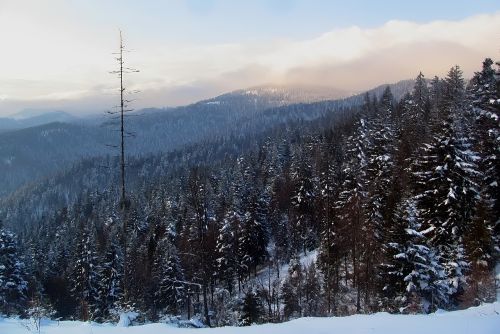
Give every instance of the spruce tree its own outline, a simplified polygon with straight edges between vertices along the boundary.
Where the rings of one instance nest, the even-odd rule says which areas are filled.
[[[471,219],[478,196],[478,187],[475,181],[480,173],[477,166],[478,156],[473,149],[471,137],[471,130],[465,118],[463,97],[464,93],[463,80],[459,67],[453,67],[445,81],[446,83],[445,109],[441,111],[443,120],[440,127],[430,143],[424,145],[414,161],[412,169],[416,184],[416,191],[420,217],[422,217],[424,226],[432,230],[431,245],[437,249],[446,272],[452,297],[452,303],[456,303],[458,297],[464,290],[466,273],[468,266],[464,252],[464,234]]]
[[[338,195],[338,190],[342,172],[338,165],[334,164],[330,164],[330,159],[327,159],[328,164],[325,171],[322,175],[321,180],[322,216],[321,239],[318,256],[318,267],[323,275],[324,290],[326,302],[326,310],[327,314],[337,314],[337,295],[339,291],[340,270],[342,255],[346,250],[346,245],[342,238],[343,235],[339,232],[342,221],[337,216],[338,211],[335,207],[335,201]]]
[[[414,199],[403,199],[399,204],[394,214],[393,224],[384,248],[386,255],[386,261],[381,268],[385,284],[383,288],[383,307],[389,311],[416,313],[434,311],[439,305],[446,305],[448,296],[448,287],[445,280],[445,273],[439,261],[439,256],[429,243],[426,235],[429,231],[422,230],[422,225]]]
[[[85,226],[82,223],[75,248],[74,261],[71,274],[72,280],[72,284],[71,293],[77,304],[77,315],[78,319],[85,321],[93,319],[98,315],[99,311],[97,307],[99,303],[99,276],[98,257],[95,250],[95,245],[93,235],[87,226]]]
[[[237,256],[238,246],[238,231],[240,226],[240,220],[236,213],[233,212],[227,215],[224,219],[219,230],[219,234],[217,240],[217,268],[219,281],[223,283],[226,289],[227,289],[231,295],[233,292],[235,277],[238,271],[238,260]]]
[[[363,228],[366,218],[367,188],[367,150],[370,144],[368,133],[368,125],[366,120],[362,118],[357,122],[355,133],[347,139],[347,157],[344,163],[343,170],[345,177],[343,181],[336,205],[342,224],[338,231],[345,236],[346,243],[352,260],[353,276],[349,275],[347,265],[346,269],[345,277],[352,276],[352,285],[356,290],[356,310],[361,311],[361,300],[362,286],[360,283],[362,272],[361,267],[363,244],[363,234],[367,235]]]
[[[121,252],[121,247],[113,241],[110,241],[106,248],[102,263],[100,265],[99,279],[100,279],[98,288],[99,298],[97,308],[100,313],[98,320],[109,320],[116,316],[116,311],[123,305],[123,258]]]
[[[16,240],[16,236],[2,226],[2,222],[0,220],[0,314],[10,315],[17,314],[21,314],[25,308],[27,300],[27,291],[28,287],[27,278],[23,261],[18,251]]]
[[[318,272],[315,263],[311,263],[305,270],[304,278],[303,291],[302,293],[303,297],[303,316],[320,316],[320,309],[322,305],[322,294],[320,282]]]
[[[177,315],[181,312],[186,296],[186,283],[183,269],[175,246],[164,241],[163,240],[162,246],[158,248],[157,260],[156,264],[157,268],[156,278],[158,281],[158,290],[156,291],[154,296],[157,306],[165,310],[168,314]]]
[[[284,315],[286,319],[290,319],[296,317],[300,317],[303,311],[302,307],[303,269],[298,256],[294,255],[291,259],[289,265],[288,271],[288,275],[283,284],[282,289],[282,297],[284,305]]]
[[[482,71],[475,73],[468,87],[468,92],[470,104],[469,108],[475,117],[475,134],[477,146],[477,150],[481,153],[482,158],[479,163],[479,166],[483,176],[480,182],[482,196],[484,197],[485,205],[490,206],[489,211],[494,230],[494,236],[498,245],[500,233],[500,187],[499,183],[500,175],[500,124],[498,120],[500,116],[500,65],[498,70],[493,69],[493,61],[488,57],[483,63]],[[496,252],[500,252],[498,246]]]
[[[253,324],[259,323],[260,319],[262,315],[263,311],[260,298],[257,294],[253,289],[249,289],[245,294],[243,298],[243,304],[241,309],[240,322],[241,326],[249,326]]]
[[[461,299],[461,306],[467,307],[472,306],[477,306],[482,303],[495,301],[496,296],[495,281],[495,272],[494,268],[495,264],[495,242],[491,208],[490,202],[486,196],[482,196],[475,209],[475,213],[467,227],[464,238],[464,245],[466,258],[470,264],[470,269],[467,278],[467,287],[465,292]]]
[[[363,246],[362,250],[363,272],[363,284],[365,307],[373,311],[376,307],[377,282],[377,268],[381,260],[381,253],[378,252],[384,239],[385,230],[390,221],[393,208],[393,204],[390,197],[393,184],[394,157],[396,153],[395,140],[395,129],[393,118],[392,94],[388,86],[384,92],[376,114],[370,120],[367,127],[367,134],[369,138],[367,151],[367,199],[365,204],[366,220],[362,227],[362,239]]]

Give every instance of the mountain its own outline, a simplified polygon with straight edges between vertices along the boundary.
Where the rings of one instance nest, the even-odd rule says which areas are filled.
[[[287,86],[263,85],[234,91],[206,101],[206,103],[212,103],[223,100],[229,100],[233,97],[240,97],[244,96],[250,100],[253,99],[256,101],[265,102],[267,106],[281,106],[299,103],[309,103],[328,100],[334,100],[347,97],[355,94],[345,91],[328,87],[319,86],[315,87],[311,86]]]
[[[397,102],[387,86],[342,99],[285,105],[272,96],[267,108],[260,109],[262,93],[234,93],[185,107],[143,115],[132,125],[143,135],[127,143],[126,203],[120,201],[120,163],[117,156],[97,155],[88,144],[103,128],[87,127],[68,148],[73,150],[90,148],[91,153],[47,174],[0,199],[0,220],[8,231],[0,233],[1,243],[7,246],[7,283],[22,292],[24,277],[35,280],[58,318],[107,322],[116,320],[116,305],[125,299],[141,317],[136,323],[163,320],[165,314],[175,314],[186,320],[199,313],[201,322],[209,326],[243,325],[315,316],[344,316],[359,313],[430,313],[440,309],[453,310],[495,300],[494,272],[499,237],[497,190],[498,173],[488,160],[497,149],[491,132],[498,133],[497,107],[489,101],[498,101],[497,78],[487,67],[476,75],[467,92],[458,67],[453,69],[445,80],[437,79],[427,91],[421,74],[417,77],[411,94],[405,94],[404,84],[393,89],[403,98]],[[76,128],[61,132],[55,123],[45,126],[44,145],[80,131]],[[30,301],[18,299],[7,305],[17,313],[26,309]],[[171,133],[180,136],[179,142],[170,143]],[[69,159],[63,151],[54,161]],[[480,290],[467,282],[480,282]],[[100,134],[114,135],[106,129]]]
[[[321,100],[321,97],[342,95],[344,93],[335,90],[273,87],[258,87],[231,92],[186,106],[163,109],[150,109],[140,110],[126,121],[127,130],[133,138],[127,138],[126,142],[128,155],[139,156],[171,151],[215,138],[228,137],[240,137],[250,133],[255,135],[278,124],[297,119],[311,120],[319,117],[330,111],[363,103],[363,94],[332,100]],[[22,185],[53,174],[66,168],[82,158],[96,156],[117,155],[117,151],[110,146],[118,144],[117,125],[115,120],[94,118],[90,121],[81,120],[72,123],[64,122],[51,123],[15,131],[0,133],[0,166],[4,172],[0,176],[0,197],[4,196]],[[410,80],[390,85],[395,92],[408,92]],[[369,91],[379,97],[384,86]],[[47,113],[23,120],[28,121],[34,117],[47,120]],[[52,116],[67,117],[64,113],[57,113]]]
[[[9,130],[18,129],[18,121],[15,121],[17,120],[11,118],[7,118],[1,117],[0,120],[0,132],[9,131]]]
[[[0,118],[0,132],[4,132],[38,126],[50,123],[57,122],[61,122],[70,123],[78,120],[78,118],[68,113],[62,111],[42,112],[32,110],[28,110],[13,115],[9,117]]]

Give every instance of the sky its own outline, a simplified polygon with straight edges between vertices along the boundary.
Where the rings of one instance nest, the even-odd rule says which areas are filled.
[[[0,0],[0,116],[10,115],[26,109],[63,110],[79,114],[100,112],[113,106],[116,100],[117,78],[110,73],[116,66],[112,53],[117,50],[119,30],[123,31],[126,46],[131,52],[126,54],[126,64],[141,71],[126,77],[127,88],[140,91],[134,104],[138,108],[182,105],[237,89],[263,85],[320,86],[350,92],[358,92],[377,85],[415,77],[420,70],[428,77],[445,75],[451,66],[459,63],[467,77],[479,70],[484,57],[500,60],[500,1],[486,0],[379,1],[343,0],[155,0]]]

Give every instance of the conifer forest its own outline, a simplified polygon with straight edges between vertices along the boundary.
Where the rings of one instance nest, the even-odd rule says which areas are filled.
[[[499,142],[500,74],[498,65],[487,57],[472,78],[466,81],[459,66],[453,66],[445,78],[427,78],[420,72],[414,80],[381,88],[331,104],[293,105],[262,110],[241,124],[253,125],[266,122],[267,126],[258,133],[240,128],[226,137],[217,135],[165,154],[151,153],[129,157],[129,203],[125,209],[119,204],[118,160],[110,156],[84,159],[49,180],[26,186],[1,200],[3,226],[0,235],[0,313],[25,316],[30,307],[40,306],[54,318],[101,322],[115,321],[123,310],[138,312],[142,321],[155,321],[168,315],[191,319],[196,314],[209,327],[285,321],[304,316],[341,316],[360,313],[429,313],[439,309],[456,310],[496,300],[494,268],[499,250]]]

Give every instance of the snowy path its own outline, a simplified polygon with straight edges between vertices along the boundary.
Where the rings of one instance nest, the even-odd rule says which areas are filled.
[[[310,251],[306,254],[300,253],[300,263],[304,266],[309,266],[317,260],[318,254],[318,249]],[[267,282],[269,276],[268,267],[264,267],[257,273],[257,280],[264,281],[262,282]],[[279,267],[279,276],[282,280],[287,277],[288,273],[289,264],[284,264]],[[271,274],[271,280],[274,280],[276,277],[276,271],[274,267]]]
[[[344,334],[420,334],[424,333],[429,334],[437,333],[442,334],[467,334],[500,333],[500,303],[493,303],[462,311],[437,313],[429,315],[392,315],[381,313],[370,315],[358,315],[340,318],[304,318],[280,324],[270,324],[238,328],[230,327],[211,329],[184,329],[176,328],[163,324],[151,324],[134,327],[122,328],[109,325],[101,325],[76,322],[63,322],[59,324],[52,322],[42,328],[42,333],[47,334],[165,334],[173,333],[178,334],[276,334],[284,333],[289,334],[334,334],[339,333]],[[18,320],[12,319],[0,319],[0,334],[13,334],[30,333],[21,326]]]

